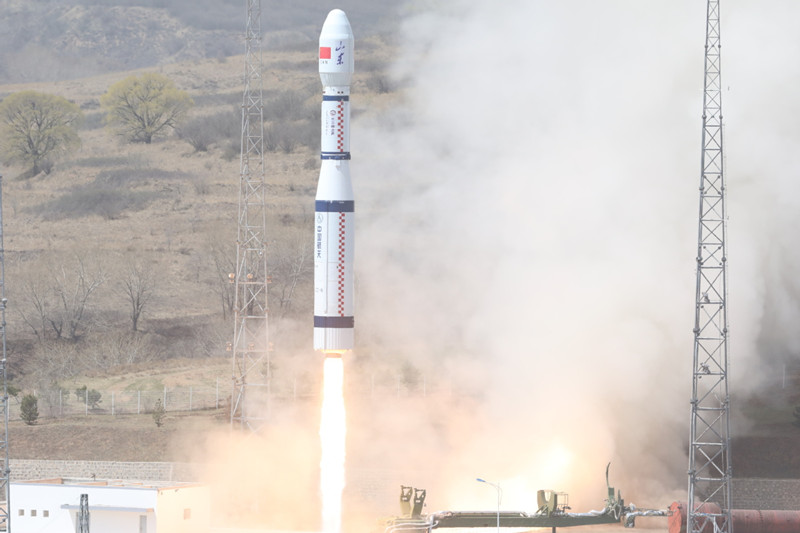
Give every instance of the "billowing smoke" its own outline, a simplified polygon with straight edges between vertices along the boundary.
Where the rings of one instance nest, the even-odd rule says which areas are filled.
[[[734,350],[734,377],[746,381],[756,379],[762,385],[775,385],[768,379],[777,374],[782,361],[797,359],[800,354],[800,285],[796,273],[800,271],[800,254],[794,228],[800,227],[800,185],[797,178],[800,167],[800,154],[794,149],[800,136],[800,125],[795,118],[800,111],[800,102],[793,88],[800,77],[800,65],[790,59],[800,52],[800,44],[793,38],[786,18],[800,17],[800,6],[788,1],[773,0],[760,7],[737,1],[730,13],[725,52],[728,57],[726,91],[729,183],[731,203],[730,216],[731,256],[738,262],[731,266],[731,286],[732,330],[738,335]]]
[[[348,419],[345,531],[373,530],[376,516],[395,515],[400,483],[428,488],[428,510],[494,508],[495,492],[475,477],[502,484],[504,509],[536,510],[535,489],[568,491],[575,512],[601,507],[605,493],[603,470],[612,461],[611,482],[639,506],[663,507],[686,495],[699,172],[705,3],[701,0],[509,0],[501,2],[453,1],[411,2],[404,12],[394,53],[393,76],[401,89],[391,109],[365,106],[354,86],[353,171],[357,210],[357,351],[345,359]],[[782,362],[800,353],[799,256],[794,229],[800,227],[797,82],[800,78],[795,22],[800,18],[800,4],[787,0],[726,0],[723,5],[723,67],[729,212],[731,362],[733,402],[772,384]],[[209,453],[223,456],[208,477],[231,489],[227,507],[232,516],[262,517],[275,527],[313,529],[319,521],[317,415],[312,406],[301,417],[285,411],[262,439],[251,437],[233,451],[225,438]],[[424,393],[386,400],[363,389],[376,365],[400,367],[408,360],[423,374]],[[280,364],[300,368],[301,355]]]
[[[371,431],[358,428],[359,412],[351,417],[348,469],[386,467],[388,451],[412,484],[415,476],[432,489],[428,504],[441,508],[492,507],[494,494],[474,477],[502,482],[505,509],[535,510],[535,488],[570,491],[576,511],[602,505],[604,465],[612,460],[611,481],[639,505],[663,506],[685,493],[697,228],[705,2],[693,0],[482,1],[411,2],[398,39],[393,74],[402,86],[402,106],[360,116],[352,131],[353,171],[358,210],[357,290],[360,357],[405,357],[424,370],[431,389],[452,391],[448,399],[412,404],[402,412],[370,406]],[[782,358],[799,353],[798,298],[800,258],[793,229],[798,227],[798,101],[794,82],[800,78],[793,21],[800,15],[800,6],[788,0],[754,4],[733,0],[723,4],[723,68],[730,225],[729,231],[732,388],[740,395],[768,382]]]

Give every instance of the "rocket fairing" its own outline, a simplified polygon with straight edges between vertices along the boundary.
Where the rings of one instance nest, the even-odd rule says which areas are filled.
[[[349,138],[350,105],[349,100],[351,80],[354,69],[354,39],[349,21],[343,11],[335,9],[328,14],[321,31],[319,42],[319,71],[323,89],[321,121],[321,166],[315,203],[314,288],[314,349],[323,351],[328,356],[340,356],[345,351],[354,349],[354,281],[353,268],[354,246],[354,200],[349,168],[350,155]]]

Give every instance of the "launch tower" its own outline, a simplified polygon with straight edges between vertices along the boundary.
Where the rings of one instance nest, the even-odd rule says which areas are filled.
[[[694,533],[709,531],[731,533],[731,477],[728,372],[727,276],[725,196],[720,56],[720,19],[719,0],[708,0],[707,4],[702,131],[702,145],[696,283],[693,365],[693,384],[691,406],[687,532]]]
[[[0,530],[10,531],[9,515],[10,511],[10,475],[8,441],[8,424],[9,418],[8,405],[6,342],[6,328],[5,313],[6,305],[4,271],[3,224],[2,211],[2,176],[0,176],[0,342],[2,342],[2,350],[0,362],[0,380],[2,380],[2,397],[0,401],[2,421],[2,429],[0,429],[0,474],[0,496],[4,501],[4,505],[0,505]]]
[[[247,0],[246,47],[242,115],[238,233],[236,244],[236,272],[230,275],[235,286],[234,309],[235,321],[234,338],[231,348],[233,352],[233,392],[231,400],[231,424],[257,430],[258,422],[267,418],[270,380],[268,317],[268,274],[267,270],[264,147],[262,88],[261,15],[260,0]]]

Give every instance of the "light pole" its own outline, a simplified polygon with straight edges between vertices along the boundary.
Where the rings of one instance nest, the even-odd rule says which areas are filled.
[[[497,484],[490,482],[480,478],[476,478],[476,481],[487,484],[492,486],[496,489],[497,493],[497,533],[501,532],[500,531],[500,507],[502,491],[500,487],[499,483]]]

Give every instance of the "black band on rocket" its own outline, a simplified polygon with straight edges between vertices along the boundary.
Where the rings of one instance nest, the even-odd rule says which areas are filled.
[[[350,160],[351,158],[350,152],[321,152],[320,158],[323,160]]]
[[[318,316],[314,315],[314,327],[323,328],[354,328],[354,317],[350,316],[348,317],[338,317]]]
[[[315,200],[315,212],[341,212],[350,213],[354,212],[354,201],[351,200],[347,201],[337,201]]]

